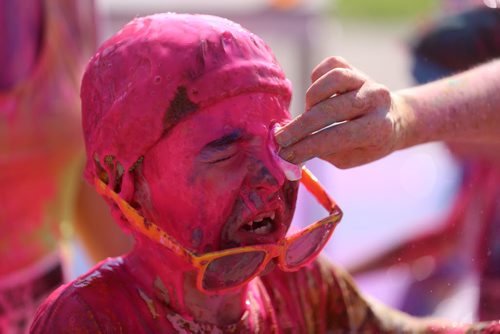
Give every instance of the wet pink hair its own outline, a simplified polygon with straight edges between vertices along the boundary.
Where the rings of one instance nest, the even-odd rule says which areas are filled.
[[[97,176],[106,182],[126,200],[130,200],[134,192],[133,171],[140,163],[144,154],[174,126],[185,117],[224,98],[250,92],[268,92],[282,97],[284,105],[288,107],[291,96],[291,86],[270,49],[260,38],[227,19],[212,16],[166,13],[135,19],[103,44],[88,65],[83,78],[81,92],[84,134],[87,153],[85,176],[90,182]]]

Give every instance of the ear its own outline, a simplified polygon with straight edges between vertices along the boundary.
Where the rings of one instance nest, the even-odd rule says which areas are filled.
[[[104,175],[108,185],[114,191],[125,201],[135,209],[137,210],[140,215],[145,216],[142,208],[145,203],[149,203],[149,201],[144,201],[143,196],[137,195],[145,192],[140,190],[148,186],[144,179],[141,172],[142,157],[136,161],[132,167],[125,171],[120,162],[113,160],[114,164],[120,168],[113,167],[110,163],[106,164],[107,167],[112,166],[102,172],[100,176]],[[110,200],[107,200],[110,206],[111,213],[114,219],[120,226],[123,229],[130,233],[135,234],[128,221],[124,216],[118,206]]]
[[[119,183],[114,182],[114,188],[116,189],[111,188],[115,193],[117,188],[119,190],[118,195],[128,203],[131,204],[131,199],[134,193],[134,188],[133,175],[132,177],[127,173],[123,173],[123,177],[120,177]],[[111,199],[105,198],[110,208],[111,214],[113,218],[118,224],[122,230],[129,234],[133,235],[135,239],[134,229],[130,227],[130,223],[118,207]],[[110,187],[112,186],[108,185]]]
[[[120,195],[146,219],[151,219],[151,214],[153,211],[148,180],[144,177],[143,170],[143,157],[141,157],[128,172],[126,176],[123,178],[122,191]]]

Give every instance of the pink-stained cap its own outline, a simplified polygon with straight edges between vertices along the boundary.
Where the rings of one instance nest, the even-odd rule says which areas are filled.
[[[268,147],[271,154],[275,162],[280,168],[283,172],[286,178],[291,181],[299,181],[302,177],[302,165],[296,165],[285,160],[279,156],[279,146],[275,139],[275,134],[281,127],[277,122],[272,128],[269,135]]]
[[[291,86],[268,46],[257,36],[229,20],[213,16],[165,13],[135,19],[103,44],[89,63],[83,78],[81,92],[84,134],[87,153],[86,178],[90,180],[97,176],[106,181],[116,190],[121,191],[124,198],[132,194],[122,187],[132,187],[127,176],[144,154],[176,124],[189,114],[225,98],[245,93],[258,92],[268,92],[281,97],[286,105],[290,104]]]

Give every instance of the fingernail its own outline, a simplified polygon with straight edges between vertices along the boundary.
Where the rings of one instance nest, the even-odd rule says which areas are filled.
[[[292,150],[282,149],[284,150],[280,150],[279,155],[284,159],[288,161],[291,161],[295,156],[295,152]]]

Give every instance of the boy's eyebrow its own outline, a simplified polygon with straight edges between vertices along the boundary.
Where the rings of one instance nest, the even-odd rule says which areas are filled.
[[[215,149],[230,145],[236,142],[241,139],[242,135],[242,131],[240,130],[236,130],[222,137],[210,142],[209,143],[205,145],[204,149]]]

